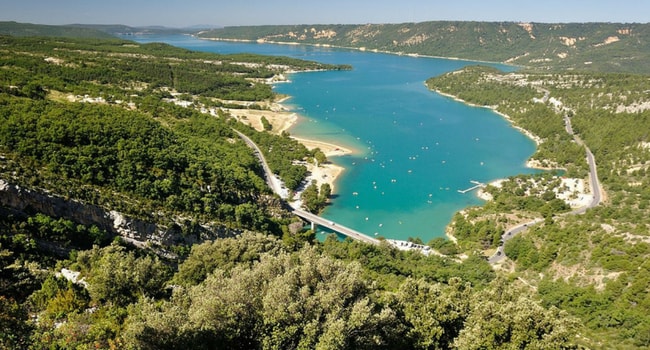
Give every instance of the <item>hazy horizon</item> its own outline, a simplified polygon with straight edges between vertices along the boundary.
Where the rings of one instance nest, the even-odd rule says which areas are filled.
[[[322,24],[372,24],[442,21],[525,22],[548,23],[577,23],[600,22],[623,23],[650,23],[650,2],[642,0],[617,1],[601,0],[586,1],[534,0],[522,0],[515,3],[504,0],[481,1],[477,0],[460,0],[440,3],[424,0],[407,0],[396,2],[389,0],[361,1],[331,0],[324,4],[292,0],[253,0],[223,3],[205,0],[188,0],[181,2],[170,0],[162,0],[153,5],[149,1],[137,0],[117,0],[110,2],[85,2],[78,0],[63,0],[54,2],[47,0],[25,0],[3,4],[0,20],[50,25],[89,24],[112,25],[125,25],[138,27],[157,26],[180,28],[199,26],[221,27],[226,26]]]

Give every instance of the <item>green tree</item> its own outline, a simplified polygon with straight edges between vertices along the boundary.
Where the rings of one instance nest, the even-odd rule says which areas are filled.
[[[265,253],[275,255],[283,251],[283,246],[278,240],[271,236],[258,233],[248,233],[248,232],[234,238],[213,240],[192,246],[190,254],[179,267],[178,271],[174,277],[174,282],[186,286],[196,285],[201,282],[216,269],[218,269],[229,275],[231,270],[237,266],[250,266],[254,263],[259,261],[261,257]]]
[[[273,130],[272,129],[272,125],[268,120],[266,117],[262,116],[261,118],[261,122],[264,130],[269,131]]]
[[[324,152],[318,148],[314,148],[316,149],[312,150],[313,156],[317,163],[317,165],[320,165],[325,163],[326,161],[327,163],[327,158]]]
[[[25,85],[22,89],[22,94],[26,97],[32,99],[36,99],[43,100],[45,97],[47,93],[43,87],[38,82],[32,81]]]
[[[400,287],[397,293],[397,297],[400,313],[403,313],[404,321],[408,328],[407,336],[415,349],[442,349],[451,348],[454,340],[463,328],[464,321],[470,314],[470,299],[472,292],[470,285],[457,278],[452,278],[448,285],[436,284],[431,284],[421,279],[419,280],[407,279]]]
[[[315,180],[313,180],[311,184],[305,188],[301,194],[302,205],[304,209],[308,211],[313,213],[317,213],[321,211],[324,207],[326,203],[328,196],[324,196],[327,192],[331,192],[331,188],[328,186],[321,186],[321,190],[320,194]]]
[[[566,312],[555,308],[545,309],[526,296],[530,293],[522,288],[516,288],[511,284],[506,283],[504,279],[498,278],[486,290],[476,293],[471,300],[471,312],[453,346],[459,349],[503,349],[520,348],[543,349],[576,349],[574,336],[578,326],[577,320],[568,316]]]
[[[281,349],[292,348],[353,349],[365,349],[376,348],[386,343],[395,325],[395,315],[391,309],[382,307],[371,300],[372,288],[362,276],[362,270],[358,264],[346,264],[321,255],[314,247],[306,247],[295,253],[281,253],[274,256],[264,254],[258,263],[237,265],[229,274],[218,268],[199,284],[186,290],[178,288],[170,301],[157,307],[149,301],[135,313],[125,333],[125,341],[139,348],[147,348],[184,346],[194,348],[235,348],[253,349],[258,348]],[[167,320],[175,320],[176,324],[168,324]]]
[[[332,191],[331,185],[328,183],[323,183],[320,188],[319,195],[319,199],[323,202],[327,202],[329,199],[331,195]]]
[[[168,267],[161,262],[159,258],[150,256],[138,257],[132,252],[127,252],[125,247],[113,244],[105,248],[94,248],[89,251],[79,253],[77,263],[82,266],[83,272],[87,274],[88,290],[93,300],[111,302],[117,305],[124,306],[134,302],[140,297],[155,296],[162,292],[162,288],[170,276]]]
[[[17,303],[15,300],[9,299],[4,296],[0,296],[0,347],[4,349],[25,349],[29,347],[32,328],[28,322],[28,314],[24,307]]]

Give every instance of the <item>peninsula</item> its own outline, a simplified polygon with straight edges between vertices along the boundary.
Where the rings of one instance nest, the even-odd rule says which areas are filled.
[[[258,131],[269,131],[278,135],[289,132],[290,128],[302,117],[295,113],[288,110],[282,103],[286,97],[277,101],[265,104],[261,110],[253,109],[236,109],[228,108],[222,109],[241,123],[249,125]],[[315,162],[307,162],[303,163],[307,168],[307,175],[304,182],[309,184],[315,181],[318,187],[326,183],[331,187],[332,193],[336,193],[335,186],[336,180],[345,169],[329,161],[321,163]],[[328,158],[352,154],[352,150],[342,146],[323,141],[307,139],[291,136],[295,140],[299,142],[312,152],[316,151],[320,151]],[[242,101],[231,101],[231,103],[240,104],[245,103]],[[297,191],[294,196],[299,197],[301,192]]]

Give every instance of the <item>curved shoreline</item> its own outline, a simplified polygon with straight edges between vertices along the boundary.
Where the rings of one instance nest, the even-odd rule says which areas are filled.
[[[510,125],[525,135],[535,143],[537,148],[543,141],[543,140],[529,131],[515,124],[511,117],[504,113],[499,111],[493,106],[479,105],[472,103],[470,103],[454,95],[442,92],[436,89],[430,89],[438,94],[470,106],[489,109],[509,122]],[[543,161],[531,157],[525,162],[526,167],[531,169],[546,170],[552,170],[563,169],[560,167],[553,167],[542,164]],[[492,200],[492,196],[480,187],[476,193],[477,197],[485,201],[489,201]],[[501,185],[507,179],[496,179],[489,182],[489,185],[500,187]],[[573,207],[580,207],[586,205],[583,203],[576,204],[569,204]],[[588,194],[584,191],[582,191],[581,195],[585,196]],[[585,198],[586,201],[589,198]]]
[[[525,135],[534,142],[538,147],[543,141],[543,140],[529,131],[515,124],[511,117],[502,112],[498,111],[495,106],[480,105],[468,102],[454,95],[442,92],[436,89],[432,89],[427,86],[428,89],[442,96],[450,98],[455,101],[460,102],[466,105],[474,107],[481,108],[489,109],[500,116],[507,121],[508,121],[511,126],[519,131]],[[527,167],[539,169],[537,167],[529,166],[530,160],[527,163]]]
[[[516,67],[518,66],[502,62],[475,60],[453,57],[436,56],[413,53],[396,52],[374,49],[367,49],[363,47],[350,47],[337,45],[293,42],[271,41],[263,39],[252,40],[246,39],[208,38],[190,34],[200,40],[242,43],[252,43],[282,45],[304,45],[316,47],[334,48],[374,53],[378,53],[419,58],[429,58],[495,64],[501,64]],[[328,183],[335,194],[335,182],[346,169],[333,163],[328,158],[328,163],[317,166],[306,164],[310,175],[305,179],[308,183],[315,180],[319,186],[323,183]],[[318,147],[327,157],[340,156],[356,153],[352,150],[326,141],[290,136],[311,150]],[[489,106],[481,106],[470,103],[452,95],[444,93],[434,89],[430,90],[470,106],[490,109],[508,121],[510,125],[527,136],[539,146],[542,140],[527,130],[515,125],[510,117]],[[289,117],[285,117],[278,126],[271,122],[276,133],[281,133],[288,130],[297,123],[300,116],[296,113],[292,113]],[[281,103],[292,97],[286,96],[272,103],[277,111],[290,111]],[[283,76],[280,80],[270,79],[267,83],[272,84],[290,82]],[[525,165],[530,168],[537,168],[530,159]],[[259,130],[264,130],[260,122],[260,126],[250,125]],[[294,71],[286,71],[285,73],[301,73]]]
[[[200,40],[221,41],[225,42],[246,43],[271,44],[278,45],[301,45],[317,47],[343,49],[350,50],[373,53],[378,53],[419,58],[430,58],[472,62],[494,64],[500,64],[515,67],[526,67],[521,65],[516,65],[505,62],[479,60],[464,58],[428,55],[416,53],[398,52],[385,50],[373,49],[368,49],[365,47],[356,47],[336,45],[328,44],[308,43],[285,41],[274,41],[263,39],[258,39],[254,40],[250,39],[209,38],[200,37],[193,34],[190,35]]]
[[[518,130],[535,142],[537,147],[544,141],[531,132],[519,126],[515,125],[513,120],[506,114],[497,110],[495,106],[483,106],[468,102],[454,95],[442,92],[436,89],[429,89],[441,95],[470,106],[481,108],[486,108],[491,110],[502,117],[509,122],[512,127]],[[579,196],[580,200],[573,200],[571,201],[564,197],[564,199],[573,209],[587,207],[592,200],[592,194],[585,190],[585,184],[580,184],[581,190],[577,191],[576,196]],[[533,169],[546,170],[553,170],[562,169],[564,168],[550,166],[542,164],[543,160],[529,158],[526,162],[526,167]],[[492,200],[492,195],[486,192],[483,188],[479,188],[475,195],[486,202]],[[508,179],[496,179],[488,183],[492,186],[501,187],[502,183]],[[576,186],[578,186],[578,182],[584,180],[578,179],[562,179],[563,182],[570,181],[575,181]]]
[[[325,183],[329,184],[332,190],[332,193],[336,193],[336,181],[346,169],[332,162],[329,158],[334,157],[347,155],[355,153],[354,150],[329,142],[292,136],[290,137],[304,145],[307,149],[311,150],[318,148],[327,156],[328,162],[321,164],[304,163],[308,171],[308,175],[305,180],[308,184],[315,180],[318,187]],[[267,110],[233,109],[224,109],[239,121],[249,125],[259,131],[265,130],[261,119],[264,118],[271,124],[271,132],[278,134],[288,131],[291,127],[295,125],[302,116],[290,110],[281,103],[290,97],[286,97],[270,103]]]

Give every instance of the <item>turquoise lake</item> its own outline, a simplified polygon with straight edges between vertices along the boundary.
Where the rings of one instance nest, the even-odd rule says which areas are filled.
[[[322,216],[369,235],[404,240],[410,237],[420,237],[425,243],[434,237],[444,237],[444,230],[455,212],[482,202],[473,191],[462,194],[457,191],[473,187],[471,180],[483,182],[534,171],[525,167],[525,162],[535,151],[535,143],[510,125],[505,119],[488,109],[468,106],[430,91],[423,84],[427,78],[458,69],[477,62],[408,56],[309,46],[219,42],[200,40],[187,36],[130,36],[126,38],[142,42],[158,41],[194,50],[224,53],[243,52],[287,56],[327,63],[352,64],[353,71],[309,72],[290,75],[291,83],[276,84],[275,91],[292,96],[285,105],[303,117],[289,132],[295,136],[325,141],[356,150],[356,154],[330,159],[346,169],[336,184],[332,204],[323,212]],[[504,65],[492,65],[504,70],[514,69]]]

